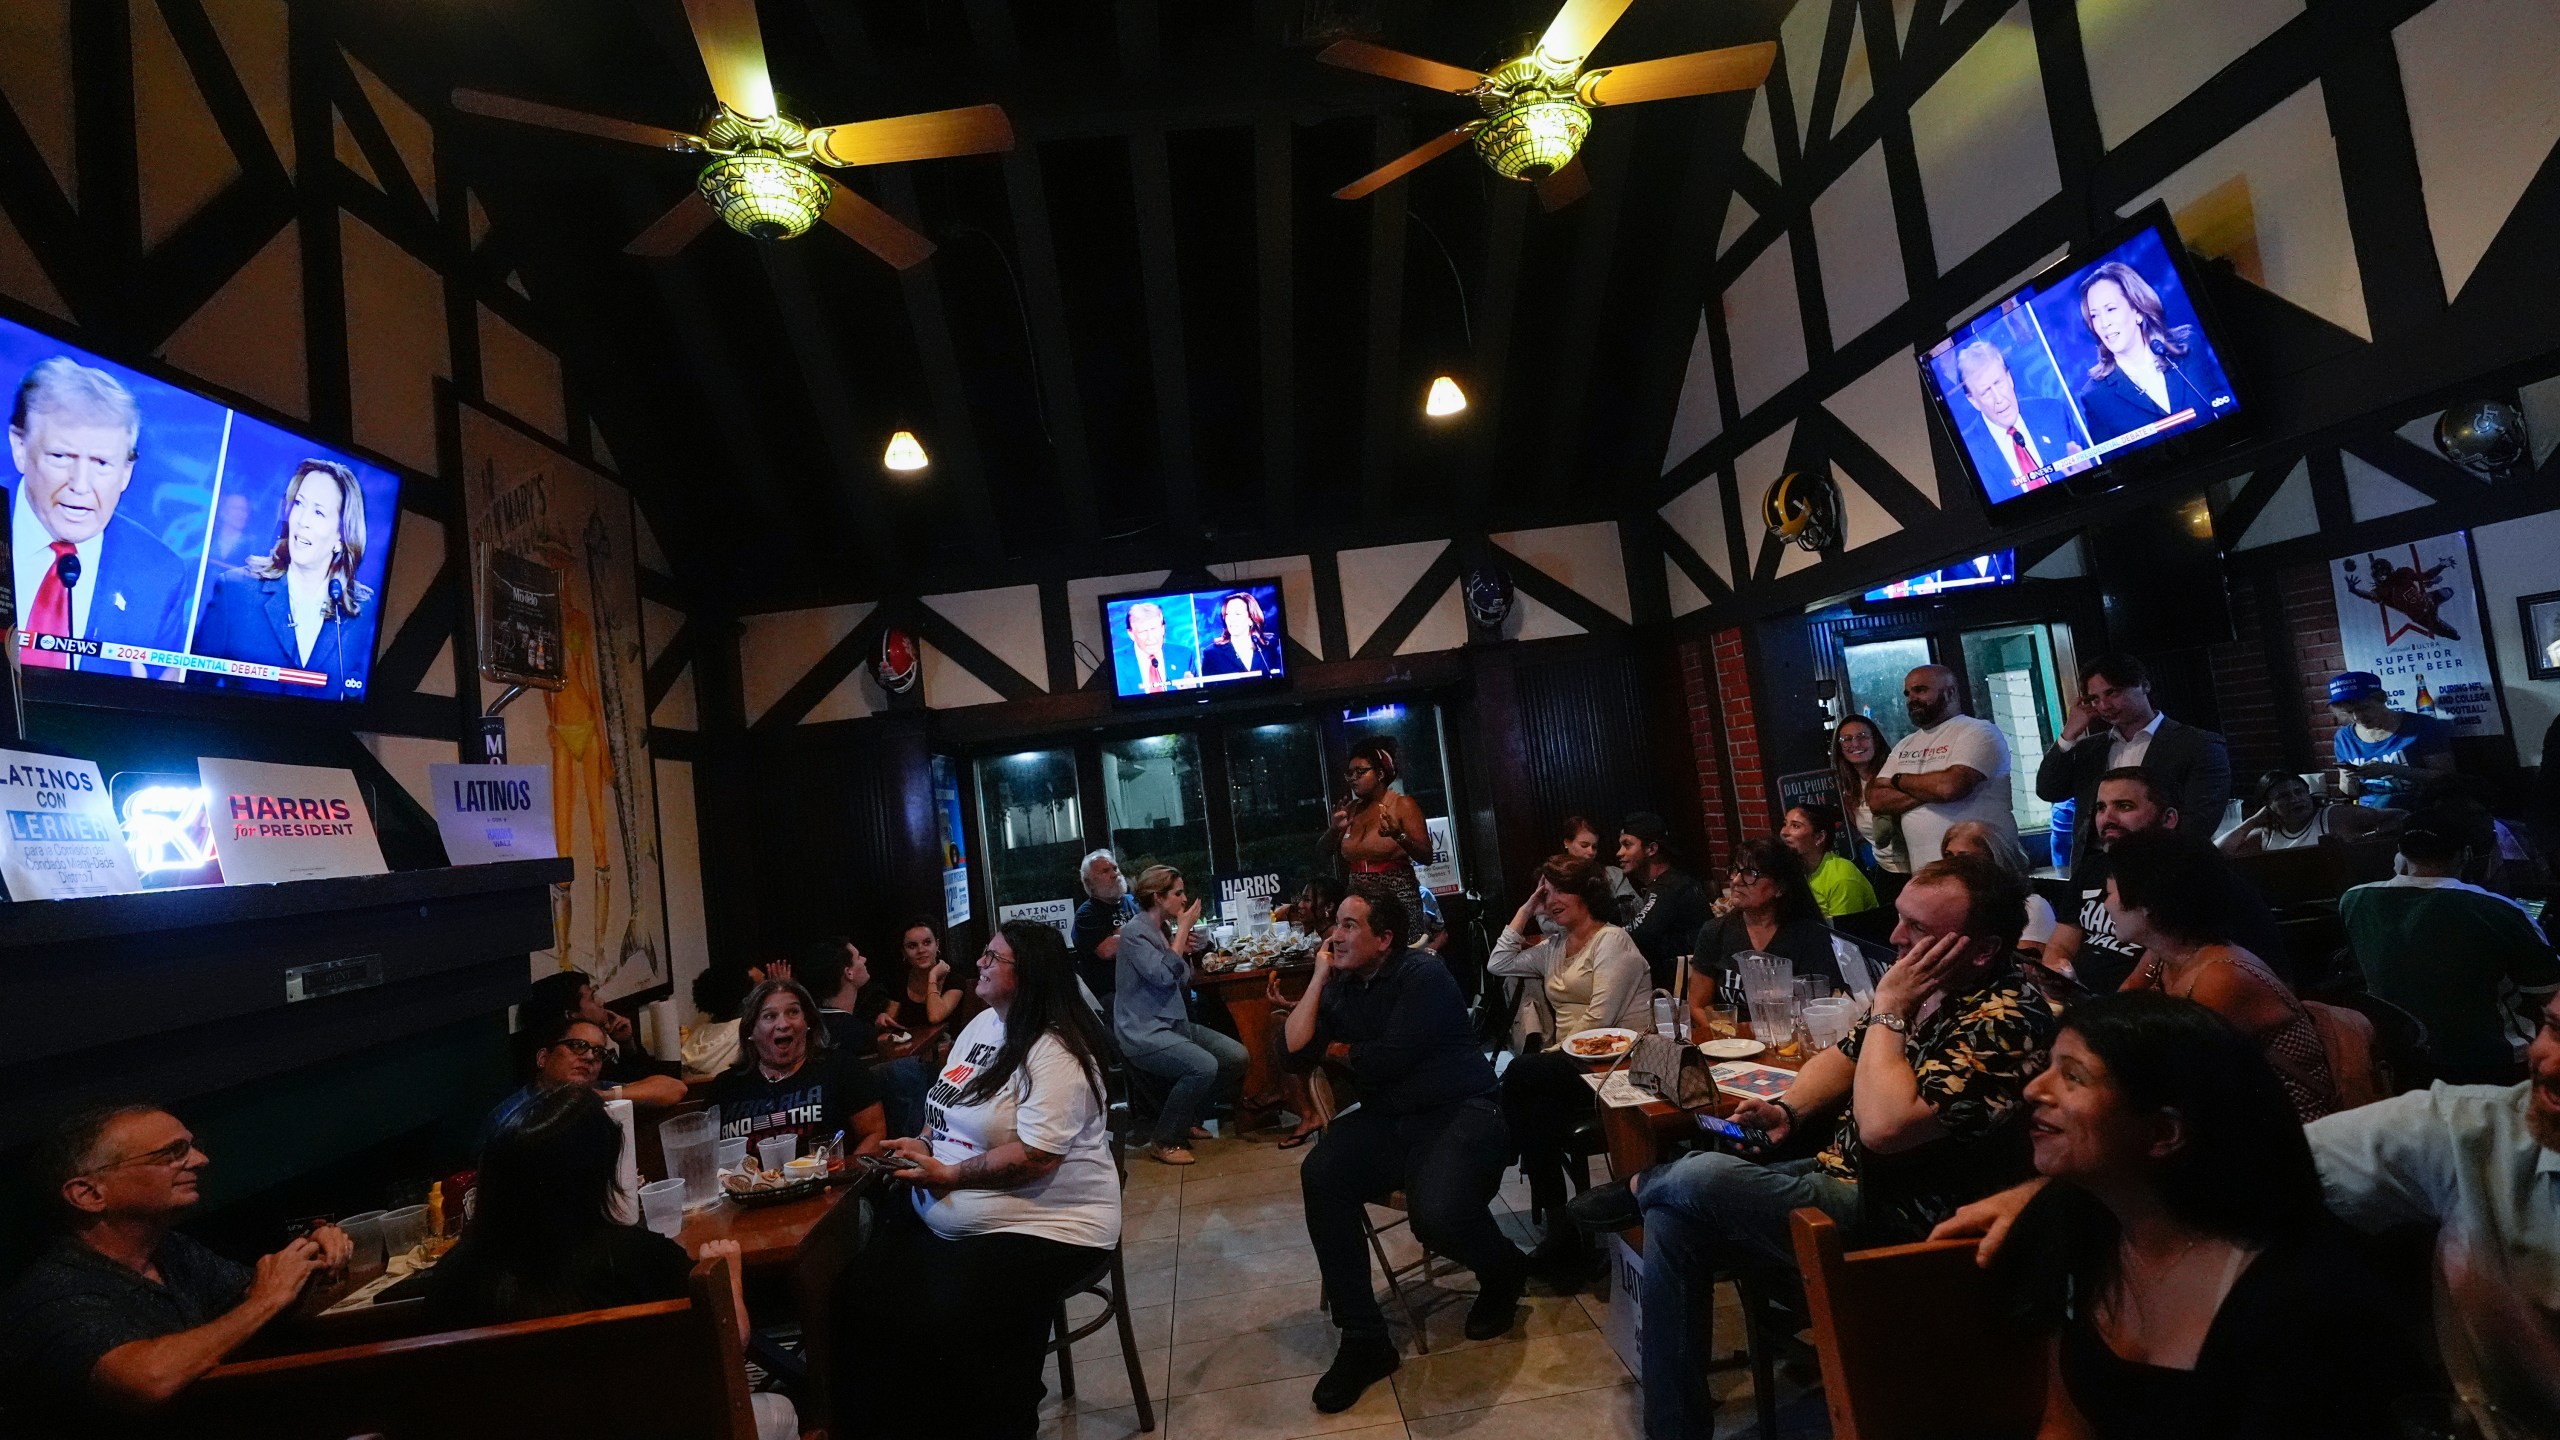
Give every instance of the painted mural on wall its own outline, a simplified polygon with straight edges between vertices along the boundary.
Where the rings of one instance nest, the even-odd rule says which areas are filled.
[[[645,672],[631,498],[614,481],[465,403],[459,407],[466,514],[475,567],[485,568],[496,554],[558,574],[561,629],[559,689],[530,692],[504,710],[512,760],[551,765],[555,836],[576,864],[571,882],[554,888],[555,949],[532,956],[533,973],[573,967],[588,972],[608,999],[668,981],[657,814],[646,731]]]
[[[2332,574],[2342,647],[2348,669],[2372,671],[2386,684],[2393,708],[2452,720],[2461,736],[2495,736],[2506,732],[2488,656],[2488,630],[2479,602],[2467,535],[2457,532],[2423,541],[2377,549],[2333,560]]]

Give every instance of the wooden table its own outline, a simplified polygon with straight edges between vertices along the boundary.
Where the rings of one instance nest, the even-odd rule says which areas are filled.
[[[1237,1128],[1241,1133],[1261,1129],[1275,1122],[1282,1106],[1281,1068],[1273,1037],[1276,1009],[1267,992],[1271,976],[1278,974],[1283,994],[1292,1004],[1303,995],[1313,968],[1311,963],[1202,975],[1195,987],[1204,998],[1213,997],[1224,1006],[1247,1053],[1247,1066],[1236,1111]]]
[[[1657,1163],[1672,1140],[1697,1133],[1692,1112],[1656,1099],[1637,1106],[1612,1106],[1594,1095],[1612,1178],[1624,1180]],[[1786,1060],[1767,1050],[1749,1060],[1781,1069],[1800,1069],[1803,1059]],[[1713,1114],[1730,1115],[1736,1098],[1718,1089],[1712,1103]],[[1737,1027],[1747,1038],[1749,1027],[1745,1022]],[[1596,1069],[1612,1062],[1595,1062]]]
[[[739,1243],[744,1268],[752,1275],[762,1271],[786,1270],[797,1261],[802,1237],[834,1206],[853,1193],[857,1186],[842,1183],[803,1199],[765,1206],[745,1206],[724,1198],[711,1206],[688,1212],[677,1240],[689,1256],[706,1242],[725,1239]]]

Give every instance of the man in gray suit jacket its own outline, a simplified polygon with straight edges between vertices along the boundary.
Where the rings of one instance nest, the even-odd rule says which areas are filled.
[[[2113,768],[2137,765],[2153,776],[2174,801],[2179,827],[2210,836],[2221,820],[2232,791],[2230,760],[2223,735],[2162,716],[2151,704],[2148,671],[2132,655],[2108,655],[2081,666],[2082,696],[2054,747],[2043,757],[2036,774],[2035,791],[2047,803],[2075,800],[2074,867],[2085,853],[2093,829],[2089,823],[2100,777]]]

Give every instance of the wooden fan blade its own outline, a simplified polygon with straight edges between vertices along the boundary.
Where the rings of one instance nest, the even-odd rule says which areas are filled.
[[[1393,182],[1466,141],[1482,122],[1470,123],[1439,136],[1334,192],[1333,198],[1344,200],[1360,199]]]
[[[908,269],[928,258],[936,249],[933,242],[845,186],[835,185],[824,220],[899,270]]]
[[[684,7],[716,96],[728,109],[747,119],[767,119],[776,115],[776,104],[753,0],[684,0]]]
[[[1763,83],[1776,56],[1776,44],[1763,43],[1645,61],[1593,71],[1582,78],[1579,95],[1588,106],[1619,105],[1671,98],[1754,89]]]
[[[1357,40],[1345,39],[1333,43],[1315,57],[1321,62],[1450,93],[1464,94],[1486,83],[1486,77],[1480,73]]]
[[[687,194],[625,247],[626,253],[638,256],[660,258],[675,255],[706,230],[716,219],[715,213],[697,190]]]
[[[1006,151],[1014,146],[1014,134],[1002,107],[990,104],[824,127],[808,132],[813,155],[823,163],[836,166],[883,164]]]
[[[1574,203],[1588,194],[1592,188],[1588,173],[1578,156],[1563,168],[1536,182],[1534,187],[1542,209],[1548,213],[1554,213]]]
[[[700,149],[700,138],[677,131],[469,89],[456,89],[450,97],[455,108],[468,113],[674,151],[692,151]]]
[[[1540,38],[1537,49],[1547,59],[1561,66],[1575,66],[1588,57],[1629,6],[1632,0],[1567,0]]]

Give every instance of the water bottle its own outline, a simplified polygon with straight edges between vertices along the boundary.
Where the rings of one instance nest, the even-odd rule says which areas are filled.
[[[1667,1038],[1676,1038],[1676,1004],[1668,992],[1658,991],[1652,996],[1651,1007],[1654,1032],[1659,1036]]]

